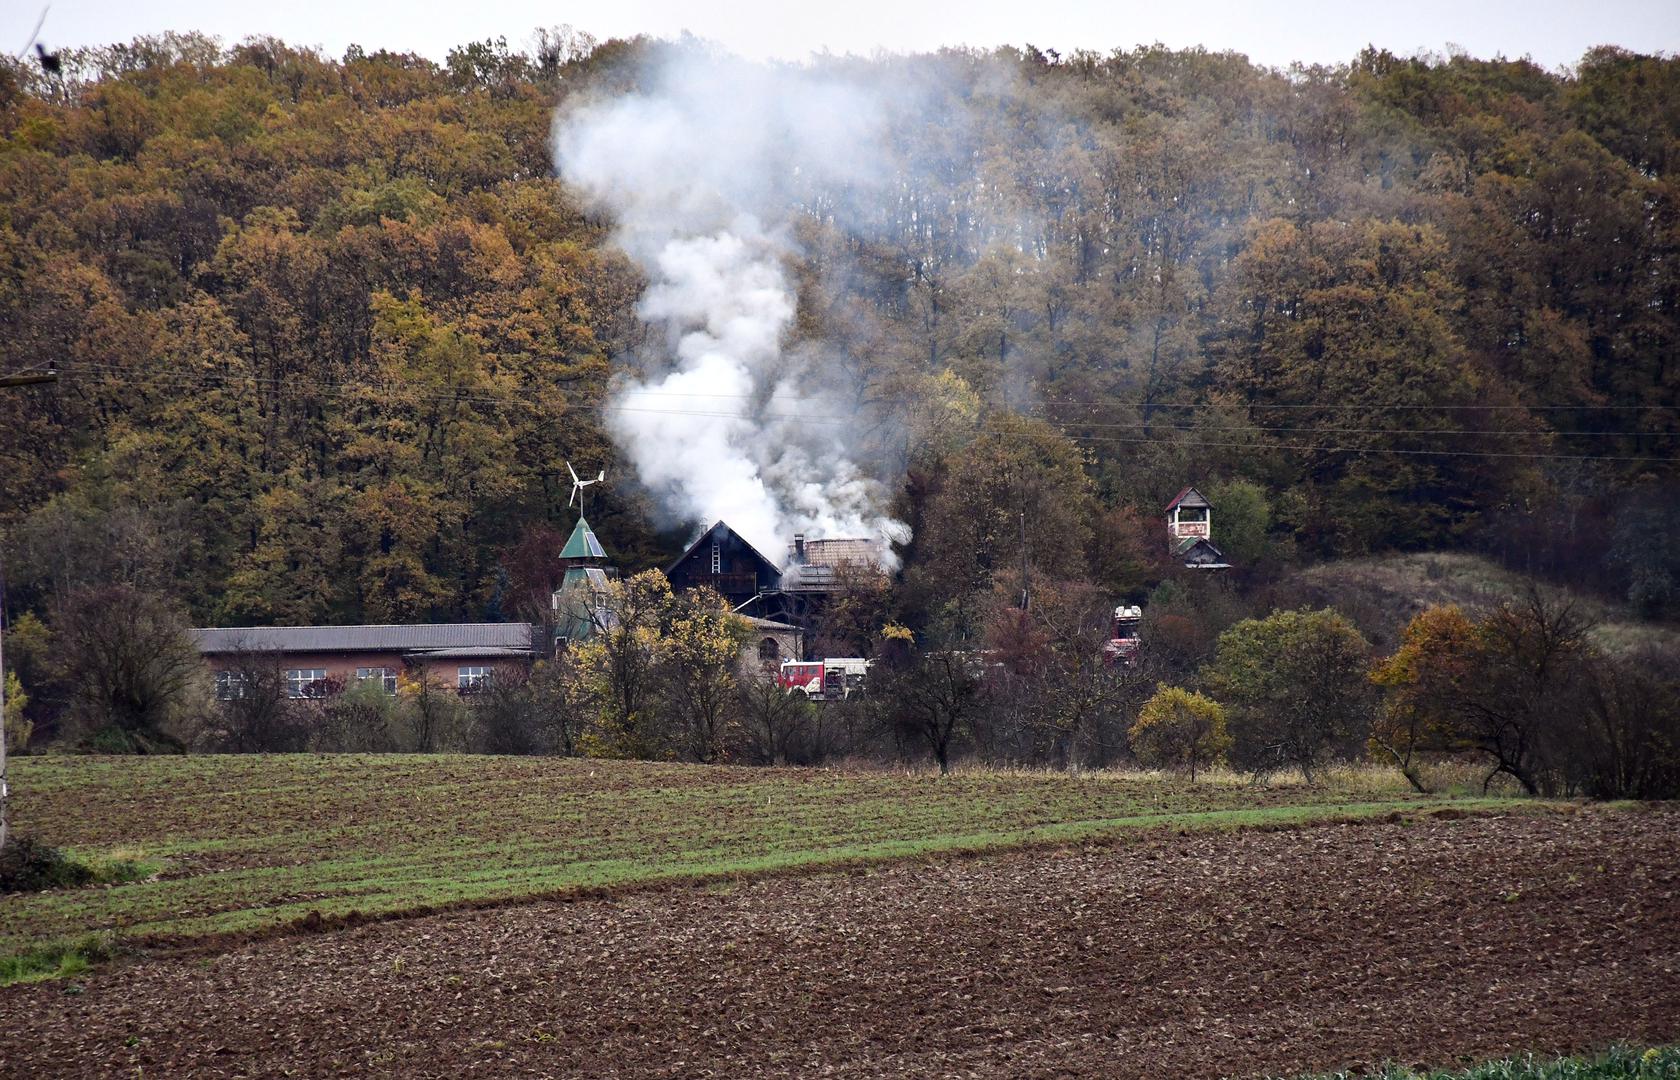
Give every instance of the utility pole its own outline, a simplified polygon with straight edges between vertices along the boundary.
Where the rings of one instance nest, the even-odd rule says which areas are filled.
[[[9,788],[5,722],[5,673],[3,648],[5,624],[5,583],[3,565],[0,565],[0,849],[4,849],[9,833],[8,816]],[[49,370],[38,372],[24,372],[0,376],[0,387],[11,387],[56,382],[58,377],[56,371]]]

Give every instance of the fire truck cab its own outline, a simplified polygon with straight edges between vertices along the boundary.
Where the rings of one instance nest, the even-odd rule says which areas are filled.
[[[806,661],[788,660],[781,663],[778,675],[778,683],[785,691],[792,692],[797,690],[803,692],[809,697],[820,697],[822,692],[823,672],[823,661]]]
[[[860,694],[864,691],[872,661],[861,658],[830,658],[819,661],[784,661],[780,667],[777,682],[788,692],[802,691],[810,700],[839,700]]]

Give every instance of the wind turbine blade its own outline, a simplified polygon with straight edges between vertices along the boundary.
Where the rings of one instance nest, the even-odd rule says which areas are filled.
[[[599,473],[595,481],[597,483],[604,481],[604,468]]]
[[[574,484],[568,502],[568,507],[573,506],[578,495],[579,490],[578,486]]]

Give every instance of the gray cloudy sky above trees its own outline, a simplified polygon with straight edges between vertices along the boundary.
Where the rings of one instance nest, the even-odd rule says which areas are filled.
[[[751,57],[802,58],[814,51],[928,50],[948,45],[1032,44],[1065,52],[1080,48],[1102,51],[1159,41],[1170,46],[1238,50],[1263,65],[1346,62],[1368,43],[1405,55],[1419,49],[1442,51],[1455,44],[1478,56],[1531,56],[1546,68],[1575,62],[1592,45],[1612,44],[1643,52],[1680,50],[1680,5],[1628,0],[1583,4],[1568,0],[1500,1],[1469,4],[1443,0],[1383,5],[1350,5],[1327,0],[1257,3],[1228,0],[1179,5],[1063,0],[1029,4],[1008,0],[978,0],[955,9],[945,4],[858,0],[840,12],[817,5],[788,5],[767,0],[592,0],[558,6],[533,0],[490,0],[477,4],[372,2],[349,5],[309,0],[282,5],[230,5],[214,0],[61,0],[52,6],[42,38],[52,47],[102,44],[165,31],[202,31],[233,41],[252,34],[274,34],[296,44],[317,43],[336,56],[349,44],[416,52],[438,59],[464,41],[504,36],[516,45],[536,26],[566,21],[599,37],[693,33]],[[0,46],[13,53],[24,45],[43,5],[23,1],[0,10]]]

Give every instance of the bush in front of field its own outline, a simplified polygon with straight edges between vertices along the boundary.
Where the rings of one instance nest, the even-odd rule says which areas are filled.
[[[0,850],[0,893],[31,892],[93,884],[115,884],[146,879],[159,871],[158,864],[144,860],[137,852],[127,849],[90,859],[78,858],[35,837],[13,833]]]
[[[201,710],[208,695],[208,675],[177,606],[163,595],[125,585],[83,588],[71,593],[55,619],[54,638],[61,650],[57,662],[69,692],[69,715],[82,747],[105,753],[181,752],[186,748],[179,731],[190,716]]]
[[[1139,762],[1147,767],[1187,771],[1193,782],[1199,770],[1222,763],[1231,743],[1223,706],[1204,695],[1176,687],[1162,687],[1144,704],[1129,731],[1132,750]]]
[[[92,881],[94,876],[92,869],[66,855],[61,850],[33,837],[13,835],[0,850],[0,893],[29,892],[78,886]]]
[[[1203,678],[1214,697],[1228,708],[1234,765],[1257,774],[1293,764],[1310,779],[1314,771],[1333,759],[1354,757],[1363,743],[1375,697],[1367,675],[1371,647],[1357,629],[1340,614],[1329,608],[1319,610],[1277,611],[1263,619],[1244,619],[1220,634],[1214,660],[1203,668]]]

